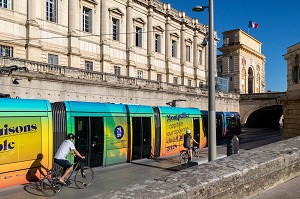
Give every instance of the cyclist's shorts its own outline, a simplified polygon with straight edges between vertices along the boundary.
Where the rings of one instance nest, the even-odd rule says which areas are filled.
[[[191,147],[185,147],[186,149],[191,150],[193,148]]]
[[[61,167],[66,168],[70,168],[72,165],[68,160],[58,159],[54,158],[54,162],[61,166]]]

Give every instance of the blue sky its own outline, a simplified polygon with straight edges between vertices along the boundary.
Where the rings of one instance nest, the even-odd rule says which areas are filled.
[[[287,63],[283,56],[287,51],[287,47],[300,42],[300,16],[299,12],[300,4],[299,0],[280,1],[268,0],[214,0],[214,27],[220,40],[218,47],[220,47],[223,43],[223,37],[222,32],[234,29],[241,29],[246,32],[248,32],[248,21],[250,20],[259,23],[259,29],[250,29],[249,34],[253,37],[262,42],[262,52],[266,57],[266,63],[265,67],[266,72],[265,76],[266,84],[266,91],[271,90],[271,91],[284,92],[287,90]],[[203,24],[208,24],[208,12],[198,13],[191,11],[194,6],[199,5],[203,6],[208,5],[208,0],[161,0],[161,2],[170,3],[172,8],[177,10],[186,12],[187,16],[194,18],[198,18],[199,22]]]

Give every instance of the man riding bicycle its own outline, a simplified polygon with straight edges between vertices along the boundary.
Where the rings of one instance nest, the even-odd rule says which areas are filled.
[[[70,173],[72,169],[72,165],[66,158],[67,155],[70,154],[74,156],[75,157],[76,155],[83,159],[85,159],[85,156],[82,156],[76,149],[72,141],[73,141],[75,137],[74,135],[70,133],[70,134],[67,135],[67,139],[61,144],[54,157],[54,162],[63,167],[65,172],[64,173],[60,178],[59,181],[61,184],[66,185],[65,181],[65,177]],[[71,152],[73,149],[74,153]]]
[[[196,140],[192,138],[191,133],[192,132],[188,129],[187,128],[186,133],[184,136],[184,147],[188,149],[188,151],[190,159],[191,160],[193,159],[192,154],[192,149],[193,143],[199,144]]]

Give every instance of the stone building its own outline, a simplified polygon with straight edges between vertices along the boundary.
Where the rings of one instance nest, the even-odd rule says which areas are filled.
[[[43,98],[51,101],[70,100],[128,103],[135,103],[155,106],[164,105],[168,102],[179,99],[183,99],[177,106],[198,107],[202,109],[207,109],[207,92],[208,68],[206,39],[208,27],[178,11],[172,8],[170,4],[165,4],[157,0],[104,0],[100,1],[90,0],[30,0],[24,1],[9,0],[0,2],[0,37],[0,68],[15,65],[28,68],[30,72],[14,71],[10,76],[0,72],[1,93],[8,94],[12,97],[29,98]],[[238,111],[238,95],[227,93],[217,93],[216,98],[216,109],[220,111]],[[214,41],[218,41],[217,35]]]
[[[265,57],[261,51],[261,47],[262,43],[240,29],[236,29],[223,32],[223,45],[218,49],[223,53],[217,59],[217,68],[218,76],[228,78],[229,84],[229,91],[234,91],[242,94],[253,93],[264,93],[266,88],[265,81]]]
[[[284,123],[283,134],[285,138],[289,138],[293,137],[298,136],[300,135],[300,130],[299,132],[300,126],[299,116],[300,108],[300,43],[291,46],[287,48],[287,54],[284,55],[284,58],[287,62],[287,88],[285,105],[284,114]]]
[[[34,61],[78,68],[130,77],[145,79],[195,87],[205,84],[207,80],[206,47],[202,43],[207,33],[207,27],[199,23],[196,19],[192,19],[181,12],[171,8],[170,4],[164,4],[157,0],[107,0],[103,1],[87,0],[44,0],[40,1],[32,0],[23,1],[7,0],[0,4],[0,10],[1,18],[0,22],[1,50],[3,55]]]

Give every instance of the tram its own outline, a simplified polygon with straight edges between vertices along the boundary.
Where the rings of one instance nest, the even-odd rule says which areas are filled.
[[[69,132],[75,134],[75,146],[79,152],[87,158],[87,165],[94,167],[101,167],[138,160],[144,158],[151,158],[167,156],[179,154],[183,147],[183,136],[188,128],[190,129],[195,140],[199,143],[198,148],[204,148],[207,144],[207,133],[206,131],[207,111],[202,111],[196,108],[189,108],[160,106],[154,107],[143,105],[138,105],[92,102],[67,101],[50,103],[48,100],[18,99],[0,98],[0,188],[20,184],[36,181],[43,177],[47,169],[52,168],[53,162],[53,155],[66,137]],[[73,162],[72,156],[67,158]]]

